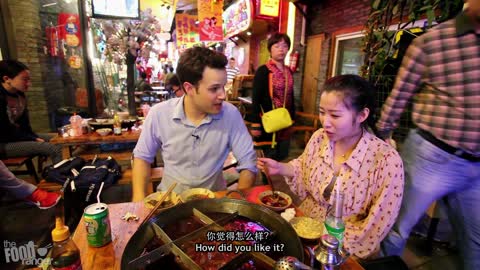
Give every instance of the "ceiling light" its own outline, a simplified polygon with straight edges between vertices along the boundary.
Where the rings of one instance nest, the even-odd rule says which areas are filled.
[[[253,34],[249,31],[246,32],[247,36],[251,36]]]

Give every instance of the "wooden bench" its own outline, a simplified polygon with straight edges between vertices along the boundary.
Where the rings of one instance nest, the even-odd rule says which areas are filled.
[[[163,176],[163,167],[155,167],[157,168],[152,168],[151,172],[151,176],[152,190],[148,190],[152,192],[153,192],[153,185],[154,185],[158,184],[161,180]],[[45,190],[52,191],[59,191],[62,187],[60,184],[51,182],[47,182],[46,180],[41,180],[37,187]],[[128,185],[132,183],[132,169],[127,169],[122,173],[122,177],[118,180],[117,185]]]
[[[2,159],[3,163],[8,167],[15,167],[15,169],[11,170],[12,173],[18,175],[23,174],[27,174],[34,177],[35,181],[38,183],[40,179],[39,178],[34,166],[33,161],[34,156],[29,156],[31,157],[19,157]],[[27,170],[17,169],[22,166],[25,165],[26,169]]]

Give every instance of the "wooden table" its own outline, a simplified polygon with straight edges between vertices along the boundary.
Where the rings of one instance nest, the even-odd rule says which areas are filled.
[[[100,270],[121,269],[121,259],[125,248],[129,240],[136,231],[140,225],[142,220],[147,216],[149,209],[144,208],[143,202],[128,202],[130,203],[110,204],[109,210],[112,238],[112,242],[103,247],[95,248],[89,246],[87,242],[86,229],[82,218],[73,235],[73,239],[80,251],[81,255],[82,268],[90,270],[98,269]],[[271,188],[268,186],[258,186],[243,191],[248,201],[258,203],[258,194]],[[346,263],[341,266],[341,270],[365,270],[354,260],[349,258]],[[127,212],[134,213],[139,217],[139,221],[134,221],[126,222],[120,218]],[[227,191],[216,192],[216,198],[221,198],[225,196]],[[235,194],[230,197],[235,197]]]
[[[124,143],[137,142],[139,138],[141,131],[123,131],[121,135],[115,135],[111,134],[106,136],[100,136],[97,132],[92,132],[88,134],[84,134],[80,136],[73,137],[69,136],[67,137],[63,137],[57,134],[49,141],[50,143],[60,145],[62,146],[62,155],[63,159],[72,157],[71,156],[70,146],[87,145],[95,145],[113,143]]]

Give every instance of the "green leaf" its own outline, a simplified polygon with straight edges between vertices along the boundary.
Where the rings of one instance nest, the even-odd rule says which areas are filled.
[[[426,14],[427,16],[428,25],[429,27],[433,24],[432,23],[435,19],[435,14],[433,10],[434,9],[429,9]]]
[[[372,8],[376,10],[377,10],[381,1],[382,0],[375,0],[372,5]]]
[[[396,15],[398,12],[399,8],[399,4],[397,3],[392,10],[392,15]]]

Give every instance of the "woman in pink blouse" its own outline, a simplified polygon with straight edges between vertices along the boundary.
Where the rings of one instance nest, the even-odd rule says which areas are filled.
[[[258,158],[258,169],[267,168],[270,174],[284,176],[291,189],[304,200],[299,208],[308,216],[324,221],[329,207],[333,202],[335,191],[340,190],[345,194],[343,209],[343,218],[346,225],[344,240],[344,247],[353,255],[360,258],[369,258],[379,250],[379,244],[393,225],[398,213],[402,198],[404,180],[403,165],[400,157],[395,149],[368,131],[368,125],[373,126],[374,98],[373,86],[357,75],[342,75],[331,78],[325,83],[320,103],[320,120],[323,127],[314,133],[301,156],[287,163],[282,163],[266,158]]]

